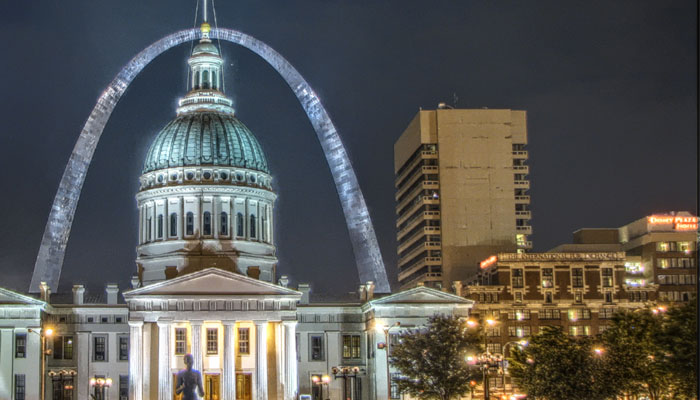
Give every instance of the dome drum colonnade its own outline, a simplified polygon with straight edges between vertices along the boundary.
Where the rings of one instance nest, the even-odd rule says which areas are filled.
[[[282,76],[298,98],[316,132],[329,164],[346,220],[361,281],[375,281],[377,292],[389,292],[390,288],[370,217],[356,177],[336,129],[315,93],[294,67],[275,51],[261,41],[235,30],[217,28],[211,30],[211,37],[239,44],[253,51],[267,61]],[[57,288],[71,226],[86,173],[102,132],[114,108],[130,83],[149,62],[166,50],[179,44],[202,38],[202,32],[198,29],[188,29],[170,35],[154,43],[142,51],[127,64],[101,95],[83,128],[62,177],[43,236],[30,286],[30,292],[37,292],[41,281],[46,281],[55,292]],[[209,101],[215,105],[226,105],[223,99],[212,96]],[[199,83],[203,89],[204,73],[199,73],[199,80],[195,82],[196,74],[192,79],[192,84]],[[210,84],[218,85],[222,78],[219,74]],[[187,95],[179,106],[189,107]]]

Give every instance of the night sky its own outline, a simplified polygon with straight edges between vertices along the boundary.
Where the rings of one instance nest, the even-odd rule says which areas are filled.
[[[393,144],[420,108],[434,108],[441,100],[462,108],[514,108],[528,111],[534,250],[543,251],[570,240],[572,231],[582,227],[617,227],[652,213],[674,210],[697,211],[697,6],[695,1],[360,1],[278,1],[217,1],[218,26],[237,29],[263,40],[291,62],[319,95],[339,131],[353,163],[373,219],[390,280],[396,282],[393,169]],[[0,2],[0,30],[4,39],[0,45],[0,160],[4,179],[0,231],[0,286],[26,291],[53,197],[76,139],[99,94],[130,59],[150,43],[177,30],[193,27],[195,0],[125,1],[42,1]],[[315,292],[351,291],[359,283],[345,223],[332,179],[315,133],[292,92],[270,66],[246,49],[222,42],[226,66],[226,93],[234,98],[238,117],[255,133],[267,155],[279,196],[275,218],[280,274],[289,274],[293,283],[310,281]],[[102,283],[115,282],[126,288],[135,268],[137,217],[134,198],[145,153],[159,130],[174,117],[176,99],[184,94],[189,43],[162,54],[137,77],[116,108],[98,146],[82,192],[61,277],[62,289],[79,282],[100,291]]]

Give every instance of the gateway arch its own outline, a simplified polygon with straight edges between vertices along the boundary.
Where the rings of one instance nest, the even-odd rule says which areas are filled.
[[[346,151],[335,127],[316,94],[295,68],[277,52],[265,43],[239,31],[222,28],[212,28],[210,37],[238,44],[251,50],[268,62],[283,78],[297,97],[315,130],[331,171],[344,214],[358,270],[360,282],[374,281],[377,292],[389,293],[390,289],[375,233],[366,204]],[[63,175],[49,215],[37,257],[29,291],[38,293],[40,282],[46,282],[53,291],[57,291],[61,271],[71,227],[85,177],[95,150],[108,119],[128,86],[147,64],[166,50],[183,43],[202,38],[201,29],[194,28],[176,32],[157,41],[136,55],[119,73],[100,96],[85,124],[75,145]]]

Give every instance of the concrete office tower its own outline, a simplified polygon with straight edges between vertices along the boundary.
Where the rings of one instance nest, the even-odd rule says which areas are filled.
[[[499,252],[520,252],[533,247],[527,236],[533,232],[530,225],[528,165],[526,117],[526,111],[477,109],[448,109],[443,104],[436,110],[421,110],[394,145],[398,254],[399,281],[402,289],[422,284],[438,288],[450,288],[452,282],[465,279],[476,272],[479,262]]]

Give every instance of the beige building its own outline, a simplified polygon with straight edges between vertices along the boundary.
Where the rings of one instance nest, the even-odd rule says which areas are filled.
[[[442,106],[435,110],[421,110],[394,145],[398,255],[399,281],[402,289],[422,284],[438,288],[449,288],[451,282],[465,279],[476,272],[480,261],[495,253],[523,251],[533,247],[527,236],[533,232],[530,225],[528,165],[526,115],[526,111],[477,109],[450,109]]]

